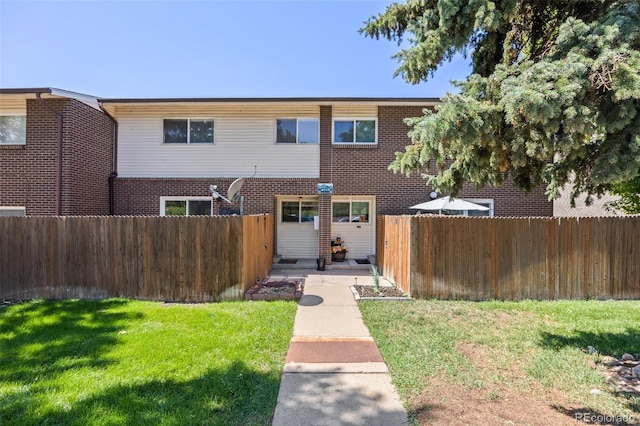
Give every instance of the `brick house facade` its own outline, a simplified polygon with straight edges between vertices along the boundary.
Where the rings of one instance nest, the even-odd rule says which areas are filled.
[[[409,128],[403,121],[405,117],[420,115],[423,107],[387,105],[377,107],[378,144],[370,145],[339,145],[332,142],[332,122],[334,115],[332,105],[319,105],[319,169],[315,178],[294,178],[262,177],[246,178],[242,191],[244,198],[244,210],[245,214],[266,213],[274,215],[279,222],[279,198],[312,197],[318,204],[317,256],[325,257],[329,264],[331,241],[336,235],[332,229],[332,199],[339,197],[369,197],[375,202],[375,214],[413,214],[409,206],[428,200],[431,190],[420,176],[408,177],[388,171],[388,165],[395,157],[394,152],[403,150],[410,142],[407,135]],[[114,183],[114,213],[124,215],[160,215],[160,200],[163,196],[184,197],[205,197],[210,195],[209,186],[213,182],[220,188],[227,188],[235,178],[220,177],[204,178],[174,177],[117,177]],[[493,199],[495,216],[550,216],[552,212],[552,203],[548,201],[542,188],[525,195],[508,183],[498,188],[488,188],[478,191],[468,187],[460,194],[461,198],[484,199]],[[317,195],[317,183],[331,183],[335,186],[333,195]],[[229,206],[225,202],[218,200],[213,202],[212,213],[216,214]],[[276,228],[276,240],[279,233]]]
[[[224,192],[235,178],[246,177],[242,191],[244,214],[268,213],[275,216],[276,252],[290,256],[331,258],[331,241],[345,234],[356,258],[375,253],[375,217],[381,214],[414,214],[409,206],[429,200],[431,190],[420,176],[408,177],[388,171],[388,164],[410,143],[404,118],[421,115],[423,108],[433,106],[438,100],[317,98],[307,99],[97,99],[78,94],[50,89],[0,89],[0,115],[23,108],[26,115],[26,144],[0,144],[0,206],[23,206],[30,215],[162,215],[166,199],[187,199],[209,200],[211,214],[223,214],[239,207],[212,197],[209,186],[215,184]],[[494,216],[552,216],[552,206],[540,188],[526,195],[508,183],[498,188],[464,189],[460,198],[491,200]],[[163,122],[170,120],[192,120],[211,120],[216,136],[207,144],[163,144]],[[279,117],[306,117],[317,122],[317,141],[305,145],[277,143],[274,124]],[[336,143],[334,134],[336,121],[352,119],[359,120],[375,122],[375,143]],[[284,208],[298,203],[310,208],[316,221],[301,218],[296,226],[284,218]],[[356,204],[367,211],[337,219],[335,212],[338,207],[353,212]],[[62,116],[60,171],[58,167],[58,118]],[[333,194],[318,194],[319,183],[332,183]],[[251,164],[258,164],[254,178],[248,171]]]

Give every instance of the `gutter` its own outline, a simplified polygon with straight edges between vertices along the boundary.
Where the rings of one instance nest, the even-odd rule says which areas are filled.
[[[56,171],[56,216],[61,216],[61,200],[62,178],[62,152],[63,130],[63,117],[62,113],[54,109],[48,102],[41,98],[41,92],[39,91],[35,93],[36,99],[50,111],[57,116],[57,148]],[[48,89],[46,92],[49,93]]]
[[[118,123],[116,119],[104,108],[101,102],[99,102],[98,105],[100,109],[113,123],[113,137],[112,160],[112,170],[110,174],[108,179],[109,193],[109,215],[114,215],[114,179],[118,176],[117,167],[118,141]]]

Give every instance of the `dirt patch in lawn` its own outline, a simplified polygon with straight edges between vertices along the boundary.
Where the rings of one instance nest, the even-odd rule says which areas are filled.
[[[498,365],[489,349],[481,345],[466,343],[457,348],[460,353],[465,356],[477,373],[480,386],[469,386],[437,378],[432,379],[427,389],[421,394],[410,399],[411,408],[421,425],[549,425],[579,425],[585,423],[575,418],[588,410],[571,403],[559,392],[545,389],[527,377],[516,362],[505,365]],[[500,380],[491,380],[492,377],[500,377]]]
[[[574,415],[588,411],[568,404],[564,399],[562,395],[551,392],[534,392],[510,391],[506,389],[495,391],[473,388],[444,382],[439,379],[434,379],[427,390],[411,400],[411,406],[416,415],[419,424],[424,425],[557,425],[579,425],[584,423],[575,419]]]

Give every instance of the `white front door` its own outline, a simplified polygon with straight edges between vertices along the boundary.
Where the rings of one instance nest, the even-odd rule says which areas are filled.
[[[334,240],[339,237],[348,251],[347,258],[356,259],[365,259],[369,255],[375,254],[375,197],[371,196],[353,196],[349,197],[335,196],[332,199],[332,216],[331,239]]]

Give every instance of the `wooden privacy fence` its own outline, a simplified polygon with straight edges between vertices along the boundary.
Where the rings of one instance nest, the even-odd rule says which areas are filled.
[[[416,298],[458,299],[477,300],[498,299],[507,300],[538,299],[542,300],[595,298],[602,299],[640,299],[640,217],[548,218],[473,218],[430,216],[380,216],[378,220],[377,248],[378,264],[383,273],[404,291]]]
[[[266,215],[249,216],[181,217],[0,217],[0,298],[96,298],[119,297],[155,300],[205,302],[227,299],[238,299],[259,278],[265,277],[271,267],[273,254],[273,217]]]

